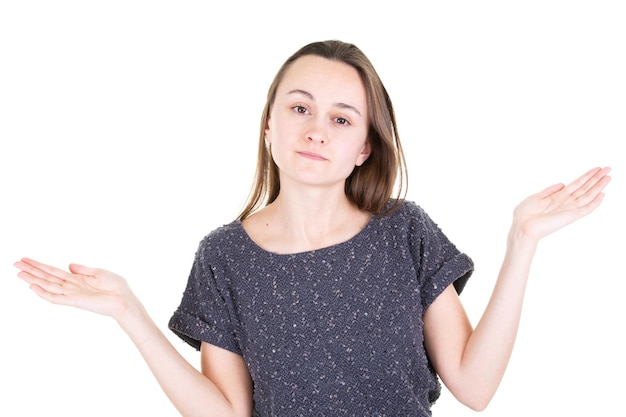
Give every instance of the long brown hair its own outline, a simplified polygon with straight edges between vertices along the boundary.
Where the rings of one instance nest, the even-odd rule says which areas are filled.
[[[277,73],[268,91],[266,103],[262,114],[258,150],[258,159],[254,182],[247,203],[237,219],[243,220],[257,210],[274,201],[279,194],[280,185],[278,168],[274,162],[264,140],[265,131],[278,86],[289,68],[298,58],[308,55],[314,55],[344,63],[356,69],[362,79],[366,92],[370,124],[367,138],[371,148],[371,153],[365,163],[356,167],[345,182],[345,194],[359,209],[378,215],[390,212],[405,198],[407,177],[406,163],[399,138],[392,102],[384,86],[372,64],[362,51],[354,45],[336,40],[309,43],[286,60]],[[397,190],[394,201],[389,205],[396,184]]]

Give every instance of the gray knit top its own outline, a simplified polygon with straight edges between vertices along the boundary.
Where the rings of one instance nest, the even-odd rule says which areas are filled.
[[[430,408],[441,392],[439,381],[425,352],[423,336],[423,314],[436,297],[452,282],[459,294],[473,270],[472,260],[456,248],[422,209],[413,202],[404,202],[400,208],[388,216],[373,216],[364,229],[348,241],[317,250],[292,254],[275,254],[262,249],[253,242],[237,220],[208,234],[200,243],[181,303],[170,319],[169,329],[198,350],[202,340],[243,356],[254,384],[254,409],[257,416],[391,416],[431,416]]]

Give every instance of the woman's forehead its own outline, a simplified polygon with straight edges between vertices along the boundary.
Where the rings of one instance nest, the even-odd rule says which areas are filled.
[[[298,90],[307,92],[315,98],[329,98],[342,101],[349,100],[361,106],[366,103],[366,93],[361,77],[355,68],[345,63],[314,55],[308,55],[299,58],[288,68],[278,87],[279,94],[287,94],[292,91]]]

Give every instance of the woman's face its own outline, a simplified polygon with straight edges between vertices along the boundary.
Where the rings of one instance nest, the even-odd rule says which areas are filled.
[[[366,92],[358,72],[347,64],[308,54],[296,60],[287,71],[278,87],[265,132],[267,141],[271,144],[272,156],[280,172],[281,189],[290,182],[315,186],[342,186],[355,167],[364,163],[370,152],[367,136],[369,123]]]

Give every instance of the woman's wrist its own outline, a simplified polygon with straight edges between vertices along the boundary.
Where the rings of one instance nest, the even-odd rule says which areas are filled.
[[[509,249],[518,250],[529,251],[533,253],[538,245],[539,238],[527,232],[524,228],[519,226],[514,223],[511,228],[508,235],[507,242]]]

